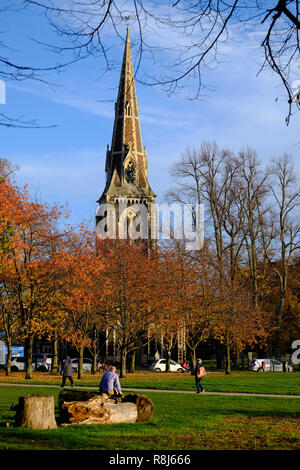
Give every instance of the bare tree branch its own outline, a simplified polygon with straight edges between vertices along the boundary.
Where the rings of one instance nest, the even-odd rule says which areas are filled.
[[[293,81],[299,77],[292,77],[297,69],[300,57],[300,44],[299,35],[300,29],[299,0],[180,0],[160,2],[156,0],[125,0],[121,3],[116,0],[67,0],[62,4],[56,0],[14,0],[27,8],[39,10],[45,14],[51,28],[55,30],[61,40],[54,44],[47,44],[36,38],[36,42],[48,46],[51,50],[61,54],[73,54],[72,60],[76,61],[97,54],[104,58],[104,71],[111,70],[113,63],[111,57],[111,40],[112,34],[124,41],[125,23],[129,23],[136,32],[134,44],[136,48],[136,80],[146,85],[160,86],[169,94],[190,85],[191,81],[195,83],[192,99],[199,98],[206,86],[203,80],[203,72],[219,64],[220,50],[221,46],[232,39],[240,26],[251,32],[258,30],[264,35],[257,45],[263,49],[264,61],[258,73],[266,69],[271,70],[277,75],[285,91],[288,111],[285,120],[288,125],[292,115],[299,108],[299,102],[293,98]],[[19,73],[19,77],[25,78],[43,70],[52,71],[55,67],[42,69],[15,64],[8,59],[0,56],[0,74],[2,64]],[[147,76],[141,66],[143,60],[150,55],[157,66],[154,77]],[[170,35],[169,43],[162,44],[159,38],[159,32]],[[57,67],[69,65],[64,63]]]

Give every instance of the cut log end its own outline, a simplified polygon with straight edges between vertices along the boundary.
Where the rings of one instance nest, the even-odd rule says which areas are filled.
[[[136,404],[138,413],[137,420],[139,422],[146,421],[150,421],[152,417],[154,410],[154,405],[152,401],[147,397],[145,395],[131,394],[126,396],[123,399],[123,403],[126,402],[131,402]]]

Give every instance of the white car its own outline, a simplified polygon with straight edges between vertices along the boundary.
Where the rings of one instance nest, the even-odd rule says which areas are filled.
[[[92,370],[92,365],[93,361],[89,358],[83,358],[83,371],[86,372],[91,372]],[[78,371],[78,358],[72,358],[70,362],[72,366],[73,371],[76,372]]]
[[[13,357],[11,363],[11,371],[24,371],[26,370],[25,357]],[[46,372],[50,371],[50,365],[45,361],[38,360],[35,364],[34,360],[32,363],[32,370],[36,370],[42,372]]]
[[[151,370],[157,372],[161,372],[166,371],[166,359],[160,359],[151,364],[150,369]],[[183,369],[181,365],[172,360],[170,360],[170,372],[183,372]]]
[[[277,372],[277,371],[281,372],[284,371],[284,365],[283,363],[276,360],[270,359],[255,359],[250,363],[249,370],[252,371],[259,372],[263,372],[263,362],[265,362],[265,371]],[[288,366],[288,371],[291,372],[293,371],[293,367],[289,365]]]

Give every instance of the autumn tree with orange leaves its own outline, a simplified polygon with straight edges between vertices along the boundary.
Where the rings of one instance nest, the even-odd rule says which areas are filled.
[[[6,298],[13,299],[13,311],[17,318],[18,324],[16,335],[25,342],[26,366],[26,379],[32,379],[32,356],[33,340],[36,335],[42,335],[44,331],[45,319],[51,313],[48,308],[49,298],[51,294],[49,281],[52,274],[52,264],[53,244],[61,235],[57,228],[57,224],[66,213],[64,209],[54,204],[52,207],[37,201],[31,200],[26,187],[22,189],[6,178],[1,184],[1,232],[5,239],[5,245],[2,244],[1,259],[2,300]]]
[[[263,311],[254,308],[253,301],[252,292],[247,283],[243,283],[241,278],[232,280],[230,276],[223,276],[221,280],[216,277],[217,287],[214,304],[211,311],[212,332],[212,336],[224,345],[226,353],[226,363],[225,374],[230,374],[231,370],[231,351],[236,350],[241,350],[246,346],[252,346],[265,341],[271,330],[267,314]]]
[[[121,359],[120,376],[124,377],[126,373],[126,362],[128,354],[148,342],[152,324],[156,322],[160,305],[161,287],[159,276],[159,264],[157,256],[149,256],[143,245],[133,244],[120,240],[98,241],[98,255],[103,261],[103,288],[104,296],[102,302],[102,308],[100,313],[106,317],[106,328],[115,333],[118,343]]]
[[[6,374],[10,375],[11,364],[12,339],[17,327],[19,317],[16,307],[16,292],[7,283],[3,274],[3,270],[6,258],[10,250],[10,239],[14,231],[17,215],[17,211],[20,210],[20,198],[18,194],[18,190],[12,179],[13,170],[9,162],[0,158],[0,324],[1,330],[5,333],[5,337],[8,353],[7,357]],[[19,217],[21,216],[21,212],[19,212]],[[12,216],[14,212],[14,221]]]
[[[170,366],[171,354],[183,335],[186,342],[194,325],[193,321],[198,287],[196,280],[194,267],[185,256],[184,248],[179,241],[175,240],[160,249],[161,262],[160,266],[161,280],[162,287],[164,287],[164,294],[161,298],[160,316],[156,325],[156,335],[158,340],[162,340],[166,358],[166,372],[170,371]],[[201,314],[197,309],[197,319],[200,323]]]
[[[68,237],[65,249],[61,250],[57,257],[58,263],[57,270],[61,273],[56,282],[56,292],[51,303],[59,310],[63,313],[63,320],[60,331],[60,337],[64,339],[74,346],[75,346],[78,352],[78,378],[83,377],[83,360],[84,348],[89,347],[95,352],[94,357],[94,373],[95,371],[97,352],[97,345],[93,335],[94,329],[99,330],[105,328],[103,315],[99,314],[102,303],[102,299],[106,291],[103,285],[102,279],[103,263],[96,251],[96,246],[95,235],[82,226],[78,232],[72,234]]]

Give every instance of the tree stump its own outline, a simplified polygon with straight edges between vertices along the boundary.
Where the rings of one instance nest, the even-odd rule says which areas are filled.
[[[105,424],[128,423],[133,423],[137,421],[138,412],[137,411],[137,406],[133,403],[118,403],[113,399],[109,398],[105,393],[101,395],[95,396],[86,401],[78,401],[64,402],[61,408],[62,412],[61,418],[62,422],[66,422],[70,424]]]
[[[15,426],[20,426],[25,428],[36,429],[53,429],[57,428],[57,424],[55,418],[54,412],[55,408],[54,401],[54,396],[28,395],[19,398],[18,404],[16,407]]]

